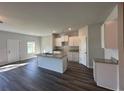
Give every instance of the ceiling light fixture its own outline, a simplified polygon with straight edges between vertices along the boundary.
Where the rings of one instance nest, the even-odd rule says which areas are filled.
[[[73,29],[70,27],[67,29],[70,31]]]

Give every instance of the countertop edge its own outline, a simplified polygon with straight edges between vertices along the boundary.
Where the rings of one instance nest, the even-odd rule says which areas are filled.
[[[61,59],[65,57],[67,55],[60,56],[62,55],[56,55],[50,56],[39,54],[35,55],[38,56],[50,58],[54,58]]]
[[[94,62],[98,63],[109,64],[118,65],[118,61],[116,62],[114,62],[110,59],[106,59],[94,58]]]

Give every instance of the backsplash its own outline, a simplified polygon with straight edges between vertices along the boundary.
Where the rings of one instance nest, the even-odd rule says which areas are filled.
[[[104,49],[105,57],[105,59],[111,59],[111,57],[112,57],[118,60],[119,59],[118,54],[118,49]]]

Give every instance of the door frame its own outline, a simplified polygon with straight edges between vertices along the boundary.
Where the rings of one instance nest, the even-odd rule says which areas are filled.
[[[86,66],[89,67],[89,49],[88,40],[88,36],[86,36]]]

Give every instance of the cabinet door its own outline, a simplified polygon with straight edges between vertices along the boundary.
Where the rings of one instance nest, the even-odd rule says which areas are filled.
[[[56,46],[59,46],[59,42],[57,41],[59,41],[57,37],[56,40]]]
[[[68,35],[65,35],[64,37],[64,41],[67,42],[68,42]]]
[[[73,52],[73,61],[78,62],[79,62],[79,53],[77,52]]]
[[[79,46],[79,37],[78,36],[74,36],[73,39],[73,46]]]
[[[61,46],[61,38],[56,38],[55,42],[56,40],[56,46]]]
[[[59,38],[58,41],[59,46],[62,46],[61,38]]]
[[[72,36],[74,37],[69,37],[69,46],[79,46],[79,37],[77,36]]]
[[[73,46],[73,37],[69,37],[69,46]]]
[[[79,37],[77,35],[76,40],[76,46],[79,46]]]
[[[73,46],[76,46],[76,37],[74,35],[73,40]]]
[[[68,52],[68,61],[72,61],[73,56],[72,58],[72,52]]]
[[[105,24],[105,48],[119,48],[117,47],[118,45],[117,29],[117,20],[110,20],[112,21],[107,21]]]
[[[58,46],[58,39],[56,37],[55,42],[55,46]]]
[[[64,36],[61,36],[61,41],[64,42]]]
[[[68,42],[68,35],[65,35],[61,36],[61,41],[64,42]]]

